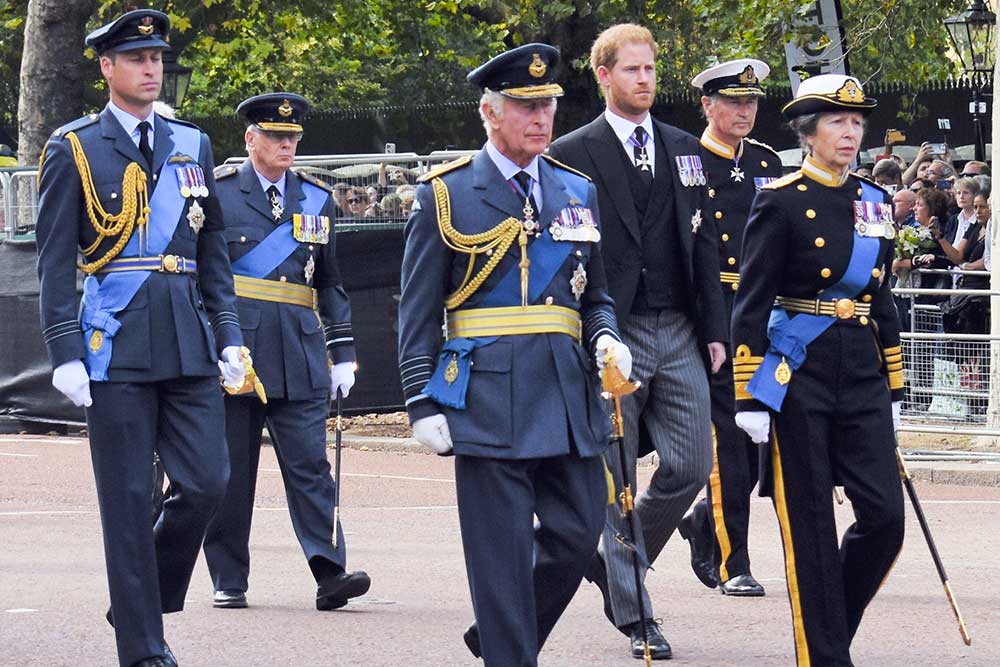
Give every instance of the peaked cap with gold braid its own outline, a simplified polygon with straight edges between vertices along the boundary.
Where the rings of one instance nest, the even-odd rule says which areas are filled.
[[[262,130],[272,132],[303,132],[301,123],[311,107],[305,97],[297,94],[277,92],[257,95],[245,100],[239,104],[236,110],[238,115],[244,119],[248,124],[254,124]]]

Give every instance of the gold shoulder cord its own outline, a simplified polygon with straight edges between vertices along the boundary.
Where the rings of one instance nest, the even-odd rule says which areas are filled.
[[[450,310],[457,308],[482,285],[499,263],[515,239],[519,239],[522,256],[522,283],[526,276],[527,264],[526,251],[527,237],[521,222],[515,218],[509,217],[491,229],[481,233],[469,235],[458,232],[451,223],[450,199],[447,187],[441,178],[435,178],[431,181],[437,208],[437,218],[440,234],[446,246],[454,252],[470,255],[468,268],[461,286],[446,299],[445,307]],[[490,258],[475,277],[470,280],[477,255],[491,252]]]
[[[150,213],[146,173],[136,162],[130,163],[125,170],[122,181],[122,208],[118,214],[113,215],[105,211],[96,192],[87,158],[79,139],[74,133],[70,132],[65,135],[71,146],[74,160],[80,176],[87,214],[93,227],[98,232],[98,237],[92,245],[82,251],[86,257],[94,252],[105,238],[118,235],[118,239],[114,246],[102,257],[92,262],[79,264],[79,269],[88,274],[93,274],[117,256],[129,241],[135,225],[139,225],[140,241]]]

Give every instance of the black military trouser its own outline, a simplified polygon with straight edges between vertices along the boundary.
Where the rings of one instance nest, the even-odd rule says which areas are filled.
[[[904,533],[904,512],[901,482],[896,460],[890,396],[886,376],[882,373],[881,347],[871,328],[849,322],[834,325],[808,346],[806,362],[793,373],[780,413],[772,413],[772,450],[774,473],[774,502],[784,546],[786,572],[798,665],[851,666],[849,649],[865,609],[887,575],[901,547]],[[852,504],[855,520],[838,543],[832,494],[834,484],[841,484]]]

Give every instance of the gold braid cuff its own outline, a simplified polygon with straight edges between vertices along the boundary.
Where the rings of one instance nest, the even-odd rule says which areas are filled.
[[[511,245],[523,232],[522,223],[515,218],[509,217],[493,228],[478,234],[462,234],[455,229],[452,224],[449,193],[446,185],[441,178],[434,178],[431,182],[435,198],[439,231],[446,246],[454,252],[469,255],[469,264],[463,281],[457,290],[447,297],[444,305],[449,311],[457,308],[483,284],[502,259]],[[476,256],[484,253],[489,255],[489,259],[476,275],[472,277]]]
[[[884,347],[885,360],[888,374],[889,385],[890,391],[904,388],[904,381],[902,351],[900,346]]]
[[[763,360],[763,356],[751,356],[749,346],[742,344],[737,347],[733,362],[733,367],[735,391],[735,397],[737,401],[742,400],[751,400],[754,398],[747,390],[747,385],[750,380],[759,367]]]
[[[140,235],[149,219],[150,211],[146,172],[134,161],[126,167],[122,181],[122,206],[119,214],[110,214],[102,206],[94,184],[88,160],[81,144],[75,133],[71,132],[65,135],[71,146],[73,156],[81,181],[85,209],[92,225],[98,235],[93,244],[82,250],[85,257],[93,254],[105,238],[118,236],[116,243],[105,255],[92,262],[79,264],[79,269],[88,274],[95,273],[118,255],[129,241],[135,225],[139,225]]]

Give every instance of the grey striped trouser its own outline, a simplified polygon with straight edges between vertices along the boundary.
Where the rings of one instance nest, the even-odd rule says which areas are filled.
[[[642,381],[642,388],[622,400],[626,467],[634,494],[640,418],[647,430],[660,461],[647,487],[636,499],[634,512],[641,530],[635,540],[650,564],[656,559],[686,511],[708,480],[712,467],[710,396],[708,376],[692,322],[682,311],[664,310],[657,314],[628,316],[620,325],[623,342],[629,347],[633,358],[631,379]],[[629,535],[618,505],[608,505],[606,526],[601,539],[600,552],[606,563],[615,624],[622,628],[639,620],[640,614],[637,598],[632,553],[615,540],[615,534]],[[614,477],[617,493],[623,489],[619,448],[612,446],[604,456]],[[651,602],[643,584],[644,608],[649,617],[653,616]]]

